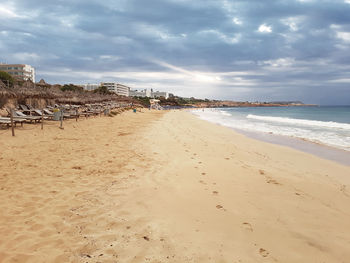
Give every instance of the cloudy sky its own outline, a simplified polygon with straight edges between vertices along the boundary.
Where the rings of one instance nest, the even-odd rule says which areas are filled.
[[[156,90],[169,91],[181,96],[190,97],[241,100],[246,101],[301,100],[307,103],[330,104],[350,104],[350,0],[182,0],[10,0],[0,0],[0,61],[8,63],[26,63],[36,67],[38,80],[42,78],[51,83],[98,83],[102,81],[114,81],[126,84],[136,89],[149,88]]]

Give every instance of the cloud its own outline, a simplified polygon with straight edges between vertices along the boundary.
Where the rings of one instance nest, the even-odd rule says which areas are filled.
[[[267,24],[263,24],[259,26],[258,31],[262,33],[271,33],[272,31],[272,30],[271,26],[265,25]]]
[[[244,100],[273,100],[294,99],[314,103],[327,103],[329,99],[339,104],[350,104],[350,92],[344,92],[348,87],[350,64],[350,8],[349,1],[338,0],[306,1],[288,0],[280,1],[268,0],[264,1],[254,0],[249,1],[207,0],[196,1],[182,0],[104,0],[49,1],[39,0],[13,0],[2,3],[0,9],[0,61],[31,64],[36,67],[38,78],[52,83],[115,81],[124,82],[137,88],[148,87],[169,91],[179,95]],[[343,92],[342,97],[335,92]]]
[[[5,7],[6,6],[0,6],[0,16],[4,18],[13,18],[20,17],[20,16],[10,9]]]
[[[22,52],[17,53],[13,54],[14,59],[22,61],[27,61],[29,60],[34,61],[40,59],[40,56],[38,54],[34,53]]]
[[[345,42],[350,43],[350,32],[337,32],[336,34],[337,38],[338,38],[344,41]]]

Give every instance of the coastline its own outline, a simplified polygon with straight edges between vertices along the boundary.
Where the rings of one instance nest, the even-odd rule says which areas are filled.
[[[323,144],[314,142],[299,138],[287,136],[272,134],[265,133],[261,132],[252,132],[231,128],[235,131],[250,138],[258,140],[264,142],[288,147],[302,152],[311,154],[316,156],[327,160],[336,162],[340,164],[350,166],[350,152],[330,146]],[[219,124],[215,125],[223,126]]]
[[[41,131],[39,125],[19,128],[14,139],[3,130],[0,135],[0,147],[5,150],[0,153],[0,163],[3,173],[0,183],[1,210],[0,221],[0,262],[146,262],[347,262],[350,258],[350,235],[345,230],[350,228],[350,167],[346,166],[286,147],[263,142],[249,138],[228,128],[204,121],[184,111],[172,111],[164,112],[143,110],[143,113],[126,112],[113,118],[99,117],[76,122],[68,120],[63,131],[58,129],[55,123],[50,123]]]
[[[241,130],[233,129],[236,131],[251,138],[256,139],[261,141],[278,145],[286,146],[293,149],[314,155],[321,158],[339,163],[340,164],[350,166],[350,152],[345,150],[336,148],[331,146],[311,141],[304,139],[293,137],[279,135],[254,132],[249,132]]]
[[[327,160],[334,161],[340,164],[350,166],[350,151],[320,142],[309,140],[305,138],[296,137],[285,135],[281,135],[273,133],[260,131],[251,131],[242,129],[228,125],[223,124],[220,122],[203,118],[195,113],[196,112],[188,111],[192,114],[198,118],[207,121],[216,125],[228,128],[234,131],[253,139],[259,140],[260,141],[288,147],[297,150],[314,155]]]

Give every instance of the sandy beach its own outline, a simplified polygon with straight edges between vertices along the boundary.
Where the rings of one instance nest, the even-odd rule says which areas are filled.
[[[350,262],[350,166],[346,166],[286,147],[258,141],[237,133],[230,129],[206,122],[184,111],[145,111],[136,113],[128,112],[113,117],[100,117],[66,121],[62,131],[56,122],[46,122],[44,130],[40,130],[40,125],[29,125],[16,129],[16,137],[11,137],[11,130],[0,130],[0,262],[231,262]]]

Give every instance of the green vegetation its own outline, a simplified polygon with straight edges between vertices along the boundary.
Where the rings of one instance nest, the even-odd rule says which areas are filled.
[[[209,100],[207,99],[197,99],[193,97],[189,98],[178,97],[174,97],[173,99],[177,102],[179,106],[183,106],[196,104],[198,103],[209,102]],[[171,98],[170,98],[167,100],[172,99],[173,98]]]
[[[63,87],[60,88],[61,90],[65,92],[66,91],[72,91],[77,92],[75,91],[82,92],[83,90],[83,88],[75,85],[73,84],[64,84]]]
[[[0,71],[0,79],[7,87],[11,87],[12,88],[14,84],[14,79],[11,75],[6,72],[2,71]]]
[[[194,97],[189,98],[175,97],[171,97],[167,99],[164,98],[166,97],[157,97],[156,99],[160,100],[159,104],[163,106],[165,105],[172,106],[187,106],[192,105],[197,103],[208,102],[210,101],[207,99],[204,100],[200,99],[192,98]],[[137,100],[139,103],[145,107],[149,107],[150,105],[150,98],[146,97],[133,97],[133,99]]]
[[[133,99],[137,100],[140,104],[146,107],[149,107],[150,105],[150,98],[146,97],[135,97],[137,96],[133,97]]]
[[[106,86],[102,86],[98,88],[93,91],[94,93],[105,94],[112,94],[114,93],[110,92]]]

